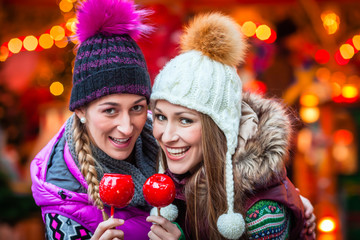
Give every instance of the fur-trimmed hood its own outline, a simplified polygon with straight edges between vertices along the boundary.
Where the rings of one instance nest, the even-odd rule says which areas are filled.
[[[242,103],[242,115],[240,125],[238,141],[238,146],[233,158],[234,164],[234,170],[235,178],[241,179],[240,187],[242,188],[242,192],[254,192],[255,189],[261,189],[280,181],[286,177],[286,162],[288,158],[288,154],[290,145],[291,131],[292,124],[289,116],[283,104],[273,99],[267,99],[262,96],[244,91]]]

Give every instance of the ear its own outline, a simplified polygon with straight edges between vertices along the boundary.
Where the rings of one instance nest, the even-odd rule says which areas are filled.
[[[75,113],[80,120],[82,117],[85,117],[85,112],[84,108],[79,108],[81,109],[75,109]]]

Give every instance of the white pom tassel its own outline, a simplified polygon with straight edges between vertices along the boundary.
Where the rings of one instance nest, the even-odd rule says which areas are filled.
[[[238,239],[241,237],[245,230],[245,222],[241,214],[239,213],[225,213],[227,214],[222,214],[218,219],[217,223],[217,227],[219,231],[222,236],[228,239]]]
[[[173,204],[171,204],[167,206],[160,209],[160,212],[161,216],[165,218],[171,222],[175,221],[178,215],[178,211],[177,207]],[[150,214],[150,215],[157,216],[158,216],[158,212],[156,207],[155,207],[151,209]]]

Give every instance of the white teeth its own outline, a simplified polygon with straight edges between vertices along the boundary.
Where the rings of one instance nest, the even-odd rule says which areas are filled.
[[[115,143],[121,144],[126,142],[130,139],[129,138],[123,139],[118,138],[110,137]]]
[[[166,148],[169,153],[169,154],[179,156],[184,154],[188,151],[190,147],[186,147],[182,148]]]

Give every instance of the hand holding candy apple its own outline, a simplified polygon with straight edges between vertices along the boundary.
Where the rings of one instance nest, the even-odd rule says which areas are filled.
[[[143,186],[143,194],[146,201],[153,206],[158,208],[158,214],[160,217],[160,209],[161,207],[165,207],[172,203],[175,198],[175,185],[171,178],[168,176],[164,174],[155,174],[153,175],[147,179]]]
[[[103,202],[111,207],[111,218],[114,214],[114,207],[121,208],[127,206],[131,201],[134,195],[135,187],[134,189],[134,184],[130,175],[118,174],[110,174],[106,173],[101,180],[99,186],[99,191],[100,197]]]

